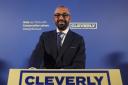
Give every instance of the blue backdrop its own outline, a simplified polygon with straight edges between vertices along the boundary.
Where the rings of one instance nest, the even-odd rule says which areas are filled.
[[[31,54],[35,47],[38,41],[40,34],[44,31],[52,30],[56,28],[55,27],[53,19],[53,14],[56,7],[60,5],[64,5],[70,8],[72,16],[72,22],[97,22],[98,26],[96,30],[72,30],[82,35],[84,38],[86,46],[86,53],[87,57],[86,64],[86,68],[92,68],[90,69],[101,68],[120,68],[122,72],[123,80],[126,85],[127,81],[125,81],[128,77],[124,75],[128,75],[128,37],[128,0],[16,0],[8,1],[0,0],[0,84],[2,85],[6,85],[8,73],[8,69],[13,68],[25,68],[27,64]],[[27,31],[23,30],[22,22],[25,20],[36,21],[47,21],[49,25],[50,26],[39,31]]]

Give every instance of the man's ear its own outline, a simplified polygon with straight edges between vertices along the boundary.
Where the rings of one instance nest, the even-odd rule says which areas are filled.
[[[72,18],[70,15],[69,18],[70,23]]]
[[[55,16],[52,17],[54,22],[55,22]]]

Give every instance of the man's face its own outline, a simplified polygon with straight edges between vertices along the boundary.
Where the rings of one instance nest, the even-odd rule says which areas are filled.
[[[56,9],[54,15],[54,17],[55,23],[59,30],[61,31],[65,30],[68,26],[71,18],[70,15],[69,10],[68,9],[63,7],[60,7]]]

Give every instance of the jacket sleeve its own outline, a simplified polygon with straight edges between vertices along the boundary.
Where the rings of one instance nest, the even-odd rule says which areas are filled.
[[[44,65],[44,46],[43,35],[43,33],[40,37],[38,44],[37,43],[36,47],[32,53],[29,63],[29,67],[41,68],[39,67]]]

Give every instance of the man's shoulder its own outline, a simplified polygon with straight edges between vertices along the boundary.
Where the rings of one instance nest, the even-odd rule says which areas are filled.
[[[52,31],[48,31],[42,32],[41,36],[50,36],[56,32],[55,30],[50,30]]]
[[[83,37],[79,34],[73,31],[70,31],[75,38],[82,39]]]
[[[49,30],[51,31],[46,31],[41,34],[47,35],[53,33],[57,32],[54,30]]]

